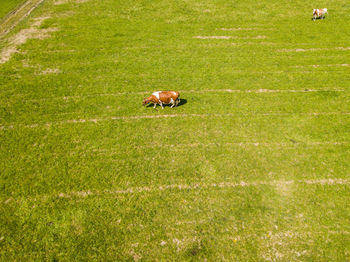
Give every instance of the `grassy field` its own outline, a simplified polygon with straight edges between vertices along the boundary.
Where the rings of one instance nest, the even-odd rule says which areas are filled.
[[[184,261],[197,260],[220,261],[350,261],[350,102],[350,41],[349,28],[350,8],[347,1],[261,1],[188,0],[184,1],[146,0],[141,1],[97,0],[46,0],[0,42],[0,223],[0,261],[72,260],[137,261]],[[158,90],[180,90],[182,102],[178,108],[142,107],[143,98]],[[330,13],[325,20],[311,21],[313,8],[327,7]]]

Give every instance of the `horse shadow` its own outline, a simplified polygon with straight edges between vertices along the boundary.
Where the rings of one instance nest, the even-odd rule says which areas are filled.
[[[312,21],[325,19],[327,17],[317,17],[315,18],[311,18]]]
[[[186,99],[182,99],[181,97],[180,102],[176,107],[182,106],[186,104],[187,102],[187,100]],[[153,104],[149,103],[151,104],[146,105],[147,109],[148,107],[152,107],[155,105]],[[166,106],[171,107],[171,104],[166,104],[168,105],[163,104],[164,108]],[[157,107],[159,106],[158,104]]]

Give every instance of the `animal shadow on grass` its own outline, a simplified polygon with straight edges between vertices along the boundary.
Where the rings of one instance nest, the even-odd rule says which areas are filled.
[[[187,100],[186,99],[182,99],[181,97],[180,102],[176,107],[178,107],[186,104],[187,102]],[[154,105],[155,104],[150,104],[152,103],[149,104],[145,107],[149,108],[147,107],[153,107]],[[169,107],[172,105],[170,104],[166,104],[168,105],[163,104],[164,107],[168,106]],[[161,107],[160,104],[159,106],[158,104],[156,108]]]
[[[317,20],[322,20],[326,18],[327,17],[317,17],[315,18],[311,18],[312,21]]]
[[[180,106],[184,105],[188,102],[187,101],[186,99],[180,99],[180,103],[177,105]]]

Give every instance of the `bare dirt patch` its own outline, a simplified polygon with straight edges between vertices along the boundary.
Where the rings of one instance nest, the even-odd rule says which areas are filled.
[[[39,17],[32,19],[35,21],[30,25],[33,27],[39,27],[43,22],[44,21],[52,17],[50,16],[42,16],[44,17]]]
[[[64,4],[69,2],[66,0],[58,0],[54,2],[54,5],[59,5]]]
[[[41,40],[50,37],[50,32],[54,32],[59,30],[56,28],[51,28],[39,29],[39,28],[43,21],[51,17],[47,16],[44,16],[46,17],[41,17],[35,18],[33,23],[32,23],[30,28],[24,29],[23,29],[15,35],[9,39],[8,44],[8,46],[3,49],[0,54],[0,64],[7,62],[11,57],[14,53],[18,52],[17,46],[24,44],[29,39],[39,39]]]
[[[55,17],[71,17],[75,15],[76,13],[73,11],[65,11],[67,12],[63,12],[56,15]]]
[[[84,3],[90,0],[56,0],[54,3],[54,5],[59,5],[66,4],[70,2],[79,3]]]
[[[0,64],[2,64],[8,61],[14,53],[18,52],[17,48],[13,46],[9,46],[11,47],[8,47],[2,50],[0,54]]]

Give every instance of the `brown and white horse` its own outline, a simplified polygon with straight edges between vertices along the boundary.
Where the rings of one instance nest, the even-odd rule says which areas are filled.
[[[325,18],[325,14],[328,14],[328,12],[327,8],[322,8],[324,9],[313,9],[313,20],[319,19],[323,19]]]
[[[143,105],[148,105],[146,104],[153,103],[154,105],[154,107],[155,109],[158,103],[164,109],[163,104],[171,104],[171,108],[178,105],[180,103],[179,94],[180,96],[179,92],[173,91],[156,91],[158,92],[153,92],[151,96],[148,97],[143,100]]]

